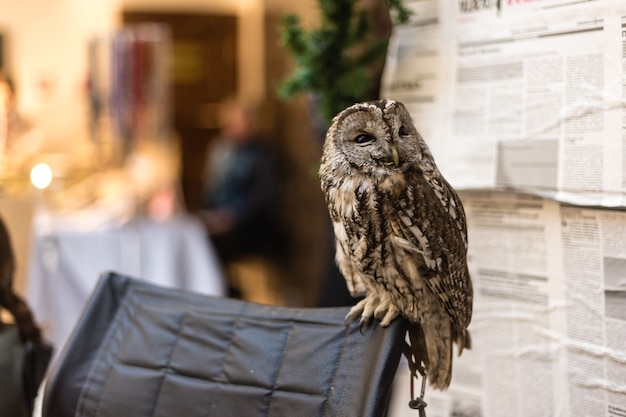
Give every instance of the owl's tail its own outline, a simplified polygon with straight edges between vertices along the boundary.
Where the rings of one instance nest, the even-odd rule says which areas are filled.
[[[418,323],[412,323],[408,330],[410,346],[405,351],[413,376],[417,376],[416,372],[426,376],[431,387],[440,390],[446,390],[451,382],[453,355],[453,340],[457,343],[459,356],[464,348],[471,349],[471,338],[466,328],[461,335],[453,327],[450,320],[441,320],[437,321],[431,321],[432,325],[424,326]]]

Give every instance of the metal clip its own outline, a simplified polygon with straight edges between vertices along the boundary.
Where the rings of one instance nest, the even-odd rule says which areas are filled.
[[[411,409],[415,409],[419,411],[419,417],[426,417],[425,408],[427,407],[427,403],[424,400],[425,391],[426,383],[426,376],[425,373],[422,377],[422,382],[421,389],[419,397],[415,398],[414,393],[414,381],[415,377],[411,376],[410,384],[411,398],[408,405]]]
[[[426,417],[425,408],[427,407],[427,403],[421,398],[417,398],[410,400],[408,404],[411,409],[415,409],[419,411],[419,417]]]

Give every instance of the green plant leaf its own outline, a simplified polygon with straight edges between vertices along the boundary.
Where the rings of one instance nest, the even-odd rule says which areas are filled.
[[[296,63],[296,70],[278,86],[278,95],[287,100],[300,93],[311,92],[319,97],[320,113],[328,123],[335,114],[356,102],[372,100],[378,97],[371,97],[373,84],[371,68],[384,63],[388,43],[388,39],[376,39],[372,31],[372,25],[368,12],[357,7],[359,0],[317,0],[320,11],[320,22],[317,28],[303,29],[300,19],[297,15],[288,15],[281,19],[279,25],[281,41]],[[385,2],[389,10],[395,14],[395,21],[406,22],[412,11],[404,5],[404,0],[377,0]]]

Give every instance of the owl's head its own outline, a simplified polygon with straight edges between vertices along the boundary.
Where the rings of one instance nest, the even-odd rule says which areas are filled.
[[[391,100],[381,100],[373,102],[361,103],[350,106],[335,117],[328,131],[325,142],[322,163],[332,170],[342,165],[348,164],[348,171],[356,171],[371,175],[383,175],[393,172],[403,171],[404,167],[422,159],[423,153],[428,151],[424,142],[414,126],[411,116],[402,103]]]

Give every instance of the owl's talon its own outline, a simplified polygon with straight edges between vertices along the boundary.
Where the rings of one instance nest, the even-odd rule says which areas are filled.
[[[365,298],[365,299],[361,301],[364,303],[362,315],[361,314],[362,320],[369,322],[371,318],[374,314],[375,309],[378,304],[378,298],[370,295]]]
[[[374,296],[368,295],[367,297],[359,301],[356,305],[351,308],[346,317],[355,320],[360,317],[360,321],[363,323],[368,324],[370,321],[378,304],[378,298]]]
[[[374,316],[377,320],[381,321],[387,314],[390,306],[388,302],[382,302],[382,303],[378,305],[374,311]]]
[[[364,334],[363,328],[367,326],[371,323],[361,320],[359,326],[359,332],[362,334]]]
[[[380,320],[381,327],[388,327],[391,323],[399,314],[399,309],[394,305],[390,302],[385,303],[387,304],[382,304],[378,307],[374,313],[375,317]]]
[[[355,320],[361,317],[361,322],[362,320],[362,314],[364,310],[364,307],[366,299],[360,300],[357,304],[352,307],[346,316],[346,319]]]

